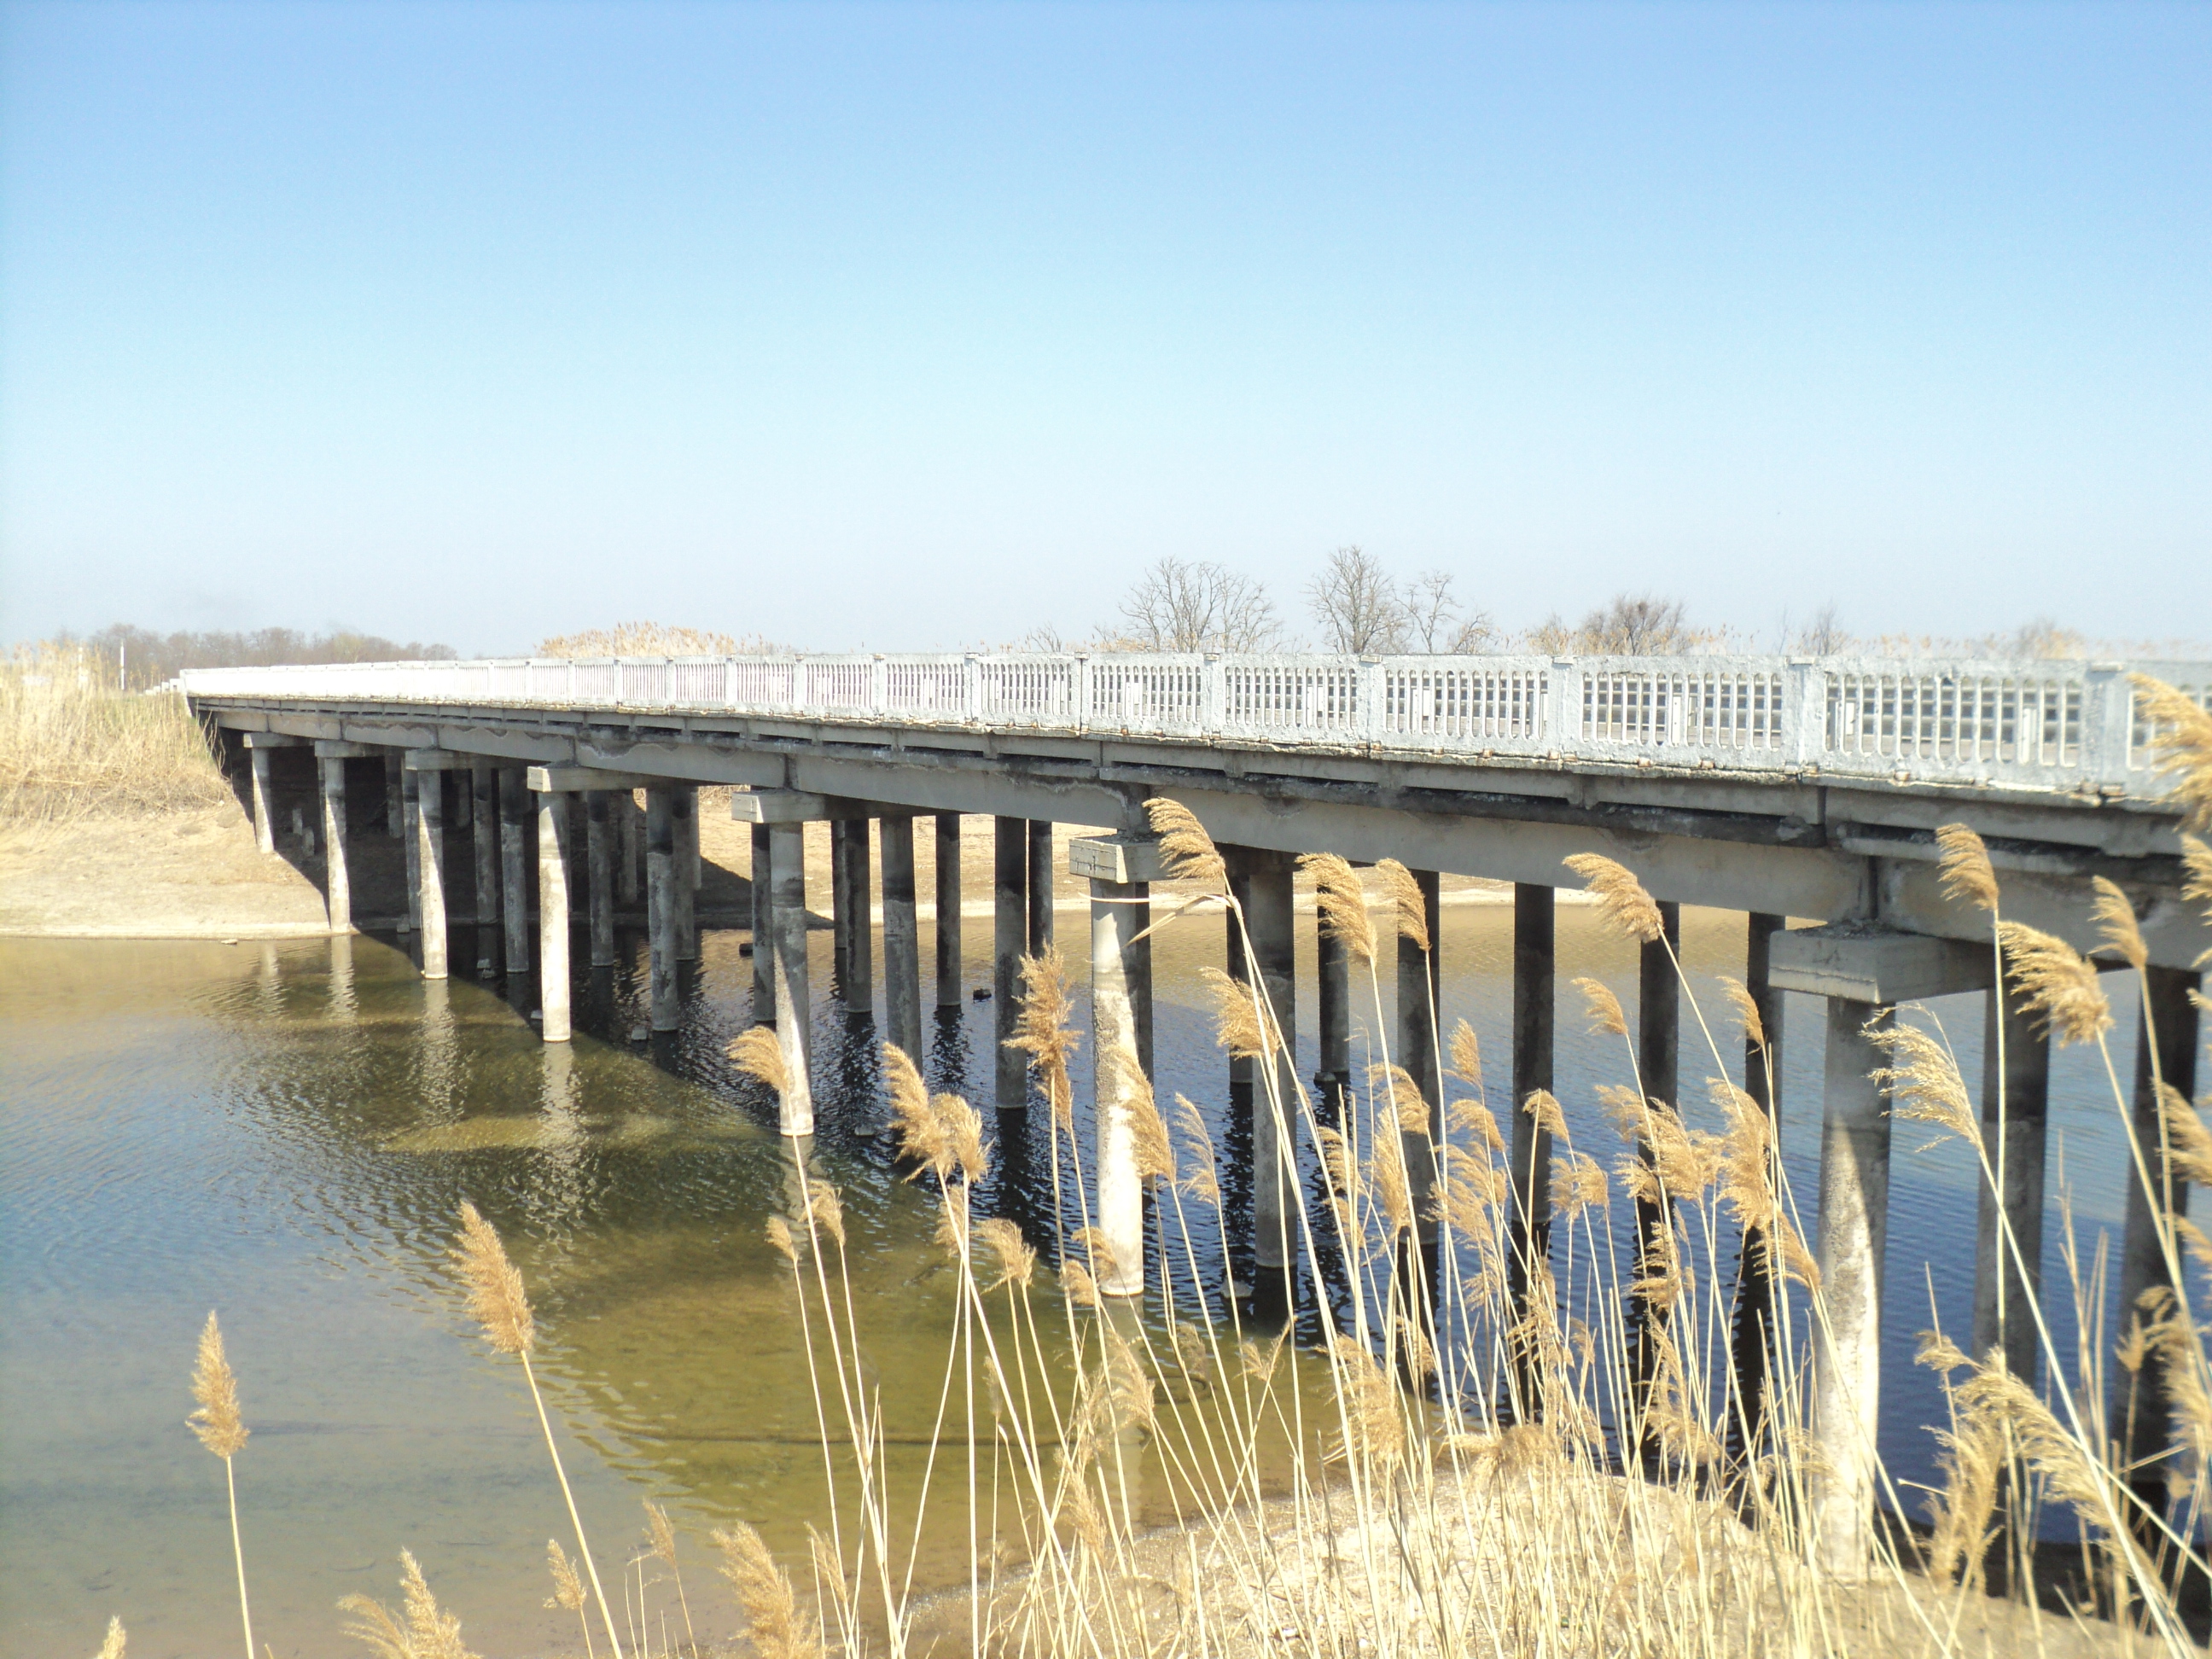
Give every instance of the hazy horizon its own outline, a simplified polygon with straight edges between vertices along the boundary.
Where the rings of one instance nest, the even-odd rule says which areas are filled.
[[[1641,592],[1686,599],[1693,622],[1765,641],[1829,601],[1850,633],[1978,636],[2047,618],[2097,641],[2202,637],[2212,576],[2212,9],[2175,6],[1310,5],[66,4],[8,3],[0,27],[0,634],[347,626],[484,654],[635,617],[841,650],[1004,645],[1044,624],[1086,633],[1157,557],[1208,558],[1267,580],[1289,621],[1309,633],[1300,589],[1332,548],[1358,543],[1403,574],[1442,568],[1508,631]]]

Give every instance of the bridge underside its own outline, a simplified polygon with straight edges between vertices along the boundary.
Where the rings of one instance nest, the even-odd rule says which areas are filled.
[[[1620,860],[1665,901],[1828,921],[1863,921],[1938,937],[1985,941],[1988,918],[1940,893],[1933,831],[1940,823],[1969,823],[1989,842],[2009,916],[2091,948],[2089,878],[2104,874],[2130,895],[2154,964],[2185,969],[2212,944],[2212,933],[2185,898],[2175,818],[2157,802],[2134,797],[1753,773],[1461,757],[1431,759],[1351,748],[1240,746],[1212,742],[644,711],[222,698],[199,698],[200,713],[225,728],[411,750],[437,749],[512,763],[580,768],[687,782],[801,790],[911,811],[971,813],[1141,830],[1146,797],[1167,793],[1188,804],[1220,842],[1281,852],[1334,851],[1358,860],[1391,857],[1419,868],[1539,884],[1560,884],[1568,854],[1594,850]]]

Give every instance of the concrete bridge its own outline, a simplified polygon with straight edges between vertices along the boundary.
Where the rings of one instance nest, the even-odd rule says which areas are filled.
[[[835,913],[848,999],[872,1012],[870,823],[880,851],[887,1036],[918,1053],[924,992],[915,914],[915,816],[936,817],[936,1000],[959,1000],[959,816],[995,819],[994,950],[1000,1037],[1011,1034],[1018,958],[1050,938],[1050,824],[1109,825],[1113,835],[1072,844],[1071,871],[1091,880],[1093,1011],[1105,1047],[1127,1032],[1150,1070],[1149,883],[1159,873],[1142,802],[1167,794],[1194,811],[1225,854],[1256,960],[1231,936],[1229,968],[1264,981],[1287,1032],[1297,1031],[1291,861],[1310,850],[1407,864],[1434,908],[1438,872],[1514,883],[1513,1099],[1553,1085],[1553,892],[1569,854],[1602,852],[1636,872],[1674,930],[1683,902],[1746,913],[1746,981],[1778,1036],[1776,990],[1827,999],[1825,1121],[1817,1244],[1828,1314],[1817,1373],[1816,1431],[1834,1473],[1827,1531],[1834,1559],[1862,1559],[1871,1498],[1890,1131],[1868,1024],[1901,1000],[1980,989],[2005,1042],[2004,1193],[1984,1193],[1973,1351],[2002,1347],[2018,1375],[2036,1376],[2039,1353],[2017,1288],[2001,1295],[1996,1207],[2002,1204],[2033,1274],[2042,1240],[2049,1049],[1993,990],[1988,917],[1940,890],[1936,828],[1961,821],[1983,835],[2003,884],[2006,915],[2091,949],[2090,878],[2116,881],[2133,902],[2151,956],[2142,986],[2166,1080],[2194,1092],[2198,959],[2212,936],[2184,893],[2176,814],[2163,803],[2130,672],[2212,694],[2212,664],[1770,658],[1213,657],[1106,653],[420,662],[190,672],[184,688],[202,718],[244,740],[263,830],[271,757],[310,750],[320,767],[332,929],[349,928],[346,791],[375,785],[399,804],[424,974],[446,973],[445,823],[470,816],[480,895],[497,894],[504,931],[478,967],[538,978],[545,1040],[566,1040],[576,886],[593,966],[612,963],[615,902],[646,889],[654,1027],[675,1027],[680,963],[696,957],[697,786],[729,784],[753,834],[756,1017],[774,1021],[792,1080],[781,1104],[787,1133],[811,1132],[803,823],[833,823]],[[1232,1091],[1252,1115],[1260,1267],[1287,1272],[1296,1121],[1266,1109],[1246,1067]],[[1663,945],[1644,948],[1637,1042],[1647,1092],[1672,1103],[1681,1088],[1677,982]],[[1101,1224],[1125,1262],[1142,1263],[1143,1196],[1121,1115],[1099,1101]],[[1433,975],[1401,945],[1396,1049],[1441,1118]],[[1316,1018],[1325,1095],[1351,1079],[1346,964],[1324,940]],[[1526,1112],[1512,1113],[1517,1237],[1546,1237],[1548,1146]],[[2151,1215],[2140,1189],[2131,1198],[2118,1286],[2124,1308],[2164,1275]],[[1020,1110],[1030,1096],[1022,1054],[999,1048],[996,1104]],[[2156,1146],[2152,1053],[2138,1029],[2135,1113]],[[2141,1456],[2167,1443],[2162,1413],[2137,1411]],[[1750,1064],[1744,1085],[1770,1109],[1763,1067]],[[1984,1109],[1995,1134],[1999,1089],[1990,1075]],[[1142,1265],[1106,1290],[1141,1292]]]

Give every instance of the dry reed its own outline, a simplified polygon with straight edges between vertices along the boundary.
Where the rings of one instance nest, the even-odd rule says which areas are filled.
[[[401,1550],[403,1606],[398,1613],[372,1597],[356,1594],[343,1597],[337,1606],[352,1616],[344,1634],[369,1646],[382,1659],[481,1659],[460,1640],[460,1620],[440,1607],[410,1551]]]
[[[199,1338],[191,1388],[198,1407],[186,1420],[206,1449],[223,1462],[246,1659],[254,1659],[254,1644],[244,1563],[233,1459],[246,1443],[250,1434],[242,1419],[234,1373],[228,1362],[216,1315],[211,1310]]]
[[[1227,888],[1225,866],[1217,848],[1194,814],[1182,804],[1170,798],[1156,797],[1144,802],[1150,824],[1158,841],[1158,850],[1164,869],[1172,878],[1189,880],[1211,891],[1225,892]]]
[[[115,690],[101,667],[72,647],[41,646],[18,650],[12,660],[0,664],[0,822],[50,825],[94,814],[153,813],[224,805],[234,799],[182,696],[165,691],[131,695]]]

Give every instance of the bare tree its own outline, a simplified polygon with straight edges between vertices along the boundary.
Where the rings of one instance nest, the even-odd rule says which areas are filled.
[[[1279,641],[1282,629],[1263,583],[1211,562],[1190,562],[1170,556],[1158,561],[1139,578],[1122,603],[1121,611],[1138,648],[1179,652],[1234,652],[1267,650]]]
[[[1632,596],[1617,594],[1607,605],[1587,615],[1573,641],[1577,649],[1595,653],[1632,655],[1675,654],[1688,649],[1697,643],[1697,636],[1686,624],[1683,601],[1664,601],[1650,595]]]
[[[1838,605],[1832,599],[1815,610],[1804,625],[1796,632],[1790,647],[1799,653],[1818,656],[1835,655],[1845,650],[1852,641],[1841,625]]]
[[[1382,654],[1402,650],[1412,620],[1407,601],[1380,560],[1355,545],[1338,548],[1306,588],[1311,611],[1322,631],[1322,641],[1330,651],[1351,654]]]
[[[1434,569],[1422,573],[1406,585],[1400,597],[1405,619],[1406,642],[1409,647],[1431,654],[1470,654],[1484,651],[1495,630],[1488,613],[1465,609],[1451,590],[1455,579],[1449,572]]]

